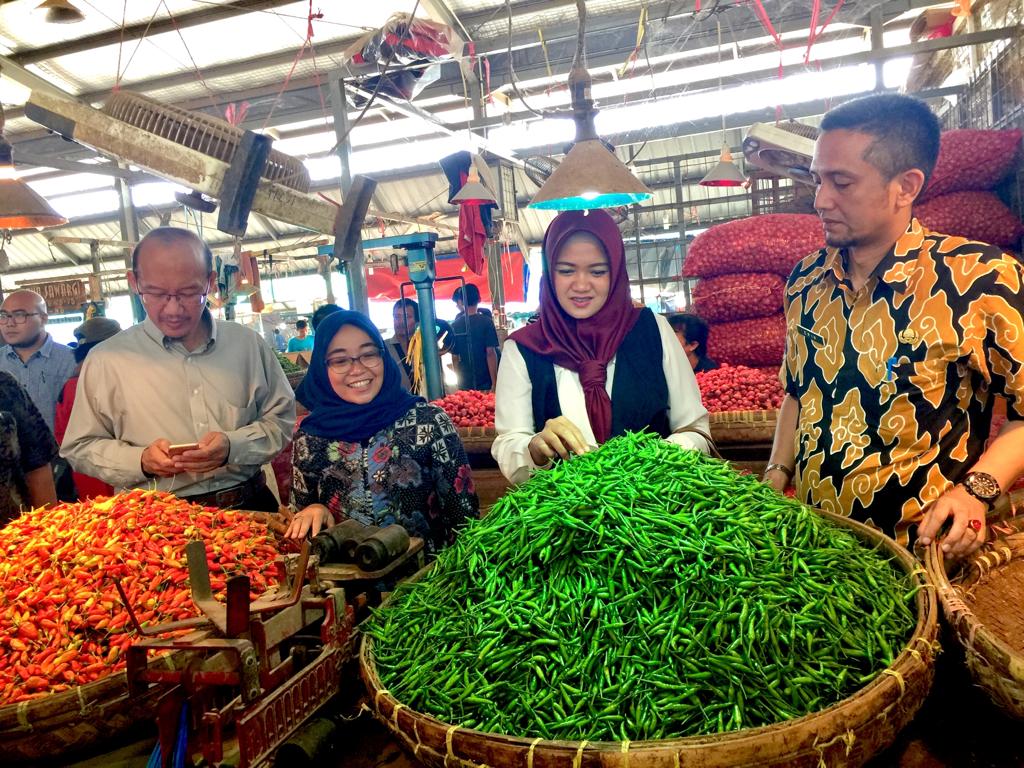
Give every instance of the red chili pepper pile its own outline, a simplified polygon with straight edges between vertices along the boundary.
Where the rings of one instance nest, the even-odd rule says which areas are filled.
[[[32,511],[10,522],[0,533],[0,706],[35,698],[99,679],[124,668],[123,653],[137,636],[112,581],[119,580],[141,625],[152,625],[198,615],[190,597],[184,547],[192,538],[206,541],[212,589],[223,593],[226,578],[239,572],[250,575],[253,599],[277,581],[271,565],[279,550],[266,527],[247,514],[201,507],[161,492],[134,490],[109,498]]]
[[[444,410],[449,415],[456,427],[470,427],[474,426],[493,427],[495,415],[495,397],[493,393],[474,390],[460,390],[433,402]]]
[[[760,410],[776,409],[780,406],[784,394],[777,374],[773,375],[757,369],[723,364],[717,369],[695,374],[702,396],[702,401],[709,412]]]

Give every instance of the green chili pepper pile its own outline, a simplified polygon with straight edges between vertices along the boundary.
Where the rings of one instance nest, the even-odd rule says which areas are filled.
[[[888,667],[909,639],[915,624],[911,583],[882,552],[868,548],[847,531],[720,462],[646,434],[615,438],[596,451],[561,463],[504,496],[484,519],[472,523],[420,582],[399,586],[391,603],[367,621],[381,682],[403,705],[465,727],[520,736],[575,740],[659,739],[712,733],[779,722],[820,710],[849,696]]]
[[[278,352],[276,355],[282,368],[286,374],[299,373],[303,371],[302,367],[293,362],[282,353]]]

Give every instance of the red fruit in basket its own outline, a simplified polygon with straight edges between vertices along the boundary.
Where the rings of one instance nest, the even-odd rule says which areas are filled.
[[[752,368],[724,364],[718,369],[696,374],[697,383],[701,391],[703,403],[709,412],[756,410],[774,410],[780,406],[784,393],[777,376]]]

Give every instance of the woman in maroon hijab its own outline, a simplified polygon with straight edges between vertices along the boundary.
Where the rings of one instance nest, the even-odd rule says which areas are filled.
[[[564,212],[555,218],[544,236],[544,274],[541,279],[539,320],[513,334],[505,345],[497,376],[495,425],[498,433],[491,450],[504,475],[513,483],[523,482],[535,468],[560,457],[583,453],[624,432],[647,429],[685,447],[707,451],[705,438],[689,430],[708,431],[708,420],[693,373],[666,319],[646,309],[636,309],[631,302],[622,237],[613,219],[604,210]]]

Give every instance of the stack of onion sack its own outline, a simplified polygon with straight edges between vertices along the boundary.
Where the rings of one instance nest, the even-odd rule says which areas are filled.
[[[421,581],[400,586],[389,603],[366,623],[382,687],[404,706],[459,726],[521,737],[574,740],[645,740],[706,734],[779,722],[817,711],[846,698],[886,669],[908,641],[915,626],[910,582],[884,555],[863,545],[853,534],[720,462],[646,434],[626,434],[587,454],[559,464],[505,495],[485,518],[472,522]]]
[[[927,228],[942,233],[980,241],[1019,251],[1024,225],[993,191],[1016,167],[1022,131],[1018,130],[964,130],[948,131],[942,134],[938,160],[930,181],[914,208],[914,213]]]
[[[239,572],[250,576],[254,600],[277,580],[271,569],[277,550],[274,539],[252,515],[201,507],[161,492],[136,490],[111,497],[32,511],[0,528],[0,607],[0,706],[57,692],[107,676],[124,668],[123,652],[137,637],[113,583],[119,580],[141,624],[146,626],[199,615],[190,598],[184,548],[191,538],[206,542],[212,587],[223,594],[226,578]]]
[[[433,402],[444,410],[452,420],[456,427],[493,427],[495,416],[495,397],[493,392],[486,392],[474,390],[460,390]]]
[[[702,402],[709,412],[776,410],[781,404],[784,393],[778,377],[778,371],[766,370],[724,364],[717,369],[695,374],[700,389]]]
[[[804,214],[768,214],[734,221],[712,227],[699,235],[688,248],[683,267],[683,277],[700,277],[693,290],[694,311],[710,324],[708,354],[719,362],[756,367],[780,366],[785,350],[786,324],[782,312],[785,280],[799,260],[824,246],[822,225],[816,216]]]

